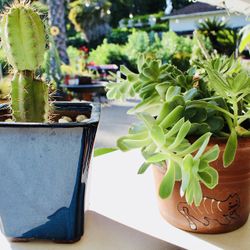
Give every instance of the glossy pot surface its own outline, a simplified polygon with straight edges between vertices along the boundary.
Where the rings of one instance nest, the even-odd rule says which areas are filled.
[[[99,120],[100,109],[98,105],[87,103],[69,103],[64,102],[55,104],[58,112],[57,115],[64,114],[75,116],[77,114],[86,114],[90,119],[81,123],[72,122],[63,124],[57,123],[48,124],[44,123],[0,123],[0,157],[1,161],[0,174],[0,230],[9,238],[15,241],[24,241],[34,239],[40,239],[53,240],[59,242],[74,242],[80,239],[83,233],[83,229],[85,194],[89,166],[96,132]]]

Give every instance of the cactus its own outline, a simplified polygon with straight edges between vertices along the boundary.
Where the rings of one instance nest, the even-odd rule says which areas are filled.
[[[15,73],[12,83],[12,88],[11,95],[13,115],[16,121],[21,122],[42,122],[47,119],[48,103],[48,85],[40,80],[35,78],[35,72],[41,65],[43,61],[46,48],[46,33],[44,24],[39,15],[31,7],[26,1],[21,2],[16,2],[9,8],[4,13],[0,24],[1,32],[2,46],[6,54],[7,59],[9,63],[13,68]]]

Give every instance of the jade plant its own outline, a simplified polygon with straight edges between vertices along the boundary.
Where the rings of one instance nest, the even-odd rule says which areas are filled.
[[[197,207],[202,200],[202,191],[201,184],[212,190],[218,183],[219,178],[217,170],[211,164],[219,157],[220,149],[218,145],[209,144],[211,137],[220,137],[225,138],[227,142],[223,156],[224,167],[229,167],[234,160],[237,147],[237,137],[242,136],[249,136],[250,100],[250,83],[249,72],[243,68],[240,62],[231,57],[210,58],[205,61],[197,63],[195,67],[183,73],[174,66],[169,64],[163,64],[159,61],[150,59],[140,56],[138,63],[138,73],[133,73],[122,65],[121,70],[122,76],[117,78],[114,82],[110,82],[107,87],[108,91],[107,95],[109,99],[123,99],[136,97],[141,100],[137,105],[128,111],[129,114],[136,115],[140,122],[131,126],[127,135],[118,139],[117,145],[120,150],[125,151],[140,148],[145,161],[139,169],[138,173],[144,173],[152,163],[166,169],[159,191],[160,197],[167,198],[171,195],[176,181],[181,181],[181,188],[180,193],[190,205],[194,203]],[[106,149],[105,153],[112,150]],[[97,153],[101,154],[101,150]]]
[[[36,78],[36,72],[43,62],[46,48],[46,33],[44,24],[39,15],[26,1],[20,2],[17,1],[3,13],[0,25],[1,33],[1,41],[3,49],[5,52],[8,62],[12,67],[14,72],[14,76],[12,81],[11,100],[13,115],[16,122],[41,122],[46,121],[48,110],[48,84],[44,82],[40,79]]]

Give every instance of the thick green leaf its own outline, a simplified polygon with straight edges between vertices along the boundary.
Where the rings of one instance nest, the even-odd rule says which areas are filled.
[[[172,108],[169,102],[166,102],[162,105],[161,110],[156,120],[157,120],[157,123],[160,124],[173,109]]]
[[[241,71],[243,72],[238,73],[234,79],[233,80],[233,88],[235,92],[237,92],[238,95],[239,93],[240,92],[245,91],[248,86],[247,87],[249,77],[247,73],[245,71]]]
[[[227,142],[223,157],[223,161],[224,167],[228,167],[234,160],[237,148],[237,134],[235,130],[233,128],[230,135],[230,136]]]
[[[125,65],[121,65],[120,67],[120,71],[123,75],[127,76],[130,75],[134,75],[136,78],[138,75],[129,70]]]
[[[207,133],[208,136],[205,138],[201,146],[195,156],[194,159],[199,159],[205,150],[209,142],[211,135],[211,133]]]
[[[197,88],[193,88],[189,90],[184,94],[184,97],[185,101],[192,100],[194,99],[192,98],[194,98],[198,95],[198,91]]]
[[[151,128],[150,133],[150,135],[152,139],[157,146],[157,147],[161,148],[164,145],[165,141],[164,132],[162,128],[156,125],[155,125]]]
[[[214,132],[218,132],[222,130],[224,126],[224,119],[222,117],[216,116],[211,116],[213,117],[209,117],[206,122],[210,127],[211,128],[211,132],[216,133]]]
[[[139,148],[143,147],[151,143],[151,140],[149,138],[141,139],[134,139],[129,136],[124,136],[126,137],[122,137],[117,140],[117,146],[120,150],[124,151],[128,151],[132,149]]]
[[[96,148],[94,151],[94,157],[100,156],[105,154],[113,152],[118,150],[118,148]]]
[[[206,123],[192,123],[191,128],[189,132],[189,135],[193,135],[197,136],[199,135],[203,135],[211,130],[210,129],[210,128],[208,124]]]
[[[209,166],[210,167],[205,168],[202,172],[199,172],[199,175],[200,179],[204,184],[205,185],[210,189],[212,189],[218,184],[219,178],[218,172],[213,168]]]
[[[132,124],[132,125],[129,129],[129,134],[134,134],[143,133],[147,132],[147,129],[143,123],[139,123],[141,124]]]
[[[249,27],[246,28],[241,40],[239,48],[240,53],[243,51],[250,42],[250,34]]]
[[[206,140],[210,138],[211,134],[212,133],[207,133],[203,135],[199,138],[193,143],[185,150],[180,153],[181,156],[186,156],[184,155],[190,154],[198,150],[203,144]]]
[[[168,128],[172,126],[183,117],[184,107],[182,106],[177,106],[174,110],[167,115],[165,119],[163,119],[163,120],[160,124],[161,127],[164,128]]]
[[[180,145],[188,133],[191,127],[191,123],[188,121],[186,121],[182,126],[179,131],[174,142],[168,147],[170,149],[168,150],[174,149]]]
[[[202,200],[202,192],[200,184],[198,180],[195,180],[192,182],[193,186],[194,202],[195,206],[199,206]]]
[[[167,101],[171,101],[175,96],[180,95],[181,91],[181,88],[177,86],[170,86],[167,91],[165,99]]]
[[[184,123],[185,119],[183,118],[182,117],[179,121],[178,120],[176,124],[175,122],[175,125],[167,132],[166,137],[168,138],[173,136],[177,134]]]
[[[188,204],[191,205],[193,203],[194,195],[192,186],[190,186],[193,182],[193,178],[192,180],[191,178],[190,183],[187,189],[186,190],[185,194],[185,198]]]
[[[165,161],[168,159],[169,159],[169,155],[164,153],[157,153],[153,155],[147,159],[147,162],[150,163],[156,163],[160,162]]]
[[[142,174],[146,172],[145,171],[149,168],[150,164],[151,163],[143,163],[139,169],[138,172],[138,174]]]
[[[150,115],[146,113],[141,113],[137,115],[139,119],[141,119],[149,130],[151,130],[152,127],[156,125],[157,125],[156,122],[156,120]]]
[[[156,86],[155,88],[159,95],[160,95],[161,99],[164,99],[165,97],[166,92],[169,86],[167,83],[163,83],[156,85]]]
[[[206,70],[208,74],[210,82],[210,83],[214,89],[215,89],[218,94],[226,99],[228,98],[228,96],[227,91],[231,91],[232,90],[227,82],[220,73],[216,72],[216,71],[209,68],[206,68]]]
[[[188,121],[189,120],[193,123],[200,123],[204,122],[207,118],[207,113],[206,109],[202,108],[187,108],[185,111],[185,117]]]
[[[181,189],[184,194],[190,182],[190,175],[191,169],[193,165],[193,159],[192,155],[188,154],[188,156],[187,154],[183,160],[183,165],[181,169],[182,171],[182,180]]]
[[[137,62],[138,71],[141,72],[142,68],[145,63],[145,58],[143,54],[141,52],[138,57]]]
[[[169,161],[169,162],[168,166],[167,171],[160,185],[159,192],[160,197],[164,199],[165,198],[167,198],[172,194],[175,182],[175,165],[171,162],[173,161]]]
[[[145,112],[150,108],[154,107],[155,106],[159,106],[161,105],[160,98],[158,95],[154,95],[154,96],[149,97],[146,99],[142,101],[137,105],[133,108],[128,111],[127,113],[130,114],[135,114],[143,112]]]
[[[209,150],[206,152],[201,156],[201,160],[203,160],[209,162],[215,161],[218,158],[220,151],[219,147],[220,146],[216,145],[214,146]]]
[[[142,148],[141,152],[143,156],[146,160],[150,157],[155,153],[157,148],[155,144],[153,142],[148,145]]]
[[[182,179],[182,174],[180,164],[179,166],[176,162],[172,162],[175,164],[175,177],[176,181],[181,181]]]
[[[228,110],[227,110],[218,106],[214,105],[214,104],[199,100],[193,100],[195,101],[191,101],[188,103],[188,107],[196,107],[209,108],[215,110],[216,110],[223,113],[229,117],[233,119],[234,119],[233,113],[232,115]]]

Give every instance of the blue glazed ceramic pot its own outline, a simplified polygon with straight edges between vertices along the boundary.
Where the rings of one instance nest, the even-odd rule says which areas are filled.
[[[55,102],[56,112],[61,113],[84,114],[91,118],[84,122],[78,123],[74,122],[70,123],[54,123],[50,124],[40,123],[0,123],[0,157],[1,161],[0,174],[0,230],[9,238],[16,241],[22,241],[34,239],[40,239],[51,240],[61,242],[74,242],[79,240],[83,234],[84,206],[84,199],[89,166],[100,114],[100,108],[99,104],[83,103]]]

